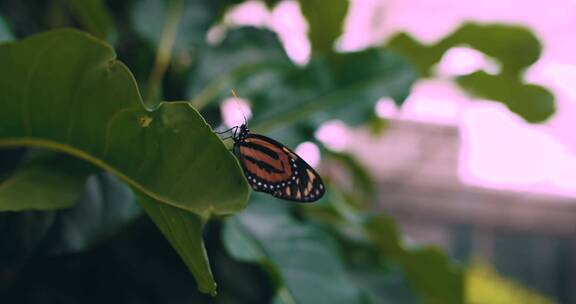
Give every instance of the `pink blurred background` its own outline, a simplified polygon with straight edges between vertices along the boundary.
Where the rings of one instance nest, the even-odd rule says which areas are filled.
[[[542,58],[525,73],[525,81],[545,86],[555,94],[557,111],[546,123],[534,125],[528,124],[500,103],[476,100],[466,95],[450,80],[451,76],[469,73],[476,70],[496,70],[500,67],[481,53],[464,47],[454,48],[447,52],[437,68],[439,77],[429,80],[419,80],[402,109],[398,111],[389,100],[384,99],[378,102],[375,110],[381,117],[446,125],[458,126],[461,136],[458,161],[458,179],[465,184],[482,187],[574,197],[576,190],[576,78],[576,0],[525,1],[517,0],[483,0],[469,1],[447,0],[352,0],[344,32],[336,47],[341,51],[352,51],[383,44],[390,35],[403,30],[424,42],[432,43],[448,34],[465,21],[496,22],[525,25],[533,31],[543,45]],[[285,45],[288,54],[297,64],[305,64],[310,57],[310,47],[306,38],[307,26],[295,1],[284,1],[270,13],[258,0],[239,6],[227,16],[226,23],[268,27],[276,31]],[[333,149],[346,150],[350,148],[352,130],[339,121],[329,121],[316,132],[317,138]],[[227,125],[236,125],[244,122],[232,100],[224,103],[223,110]],[[303,143],[296,151],[314,165],[319,161],[319,150],[311,143]],[[249,108],[246,103],[242,103],[243,112],[249,117]]]

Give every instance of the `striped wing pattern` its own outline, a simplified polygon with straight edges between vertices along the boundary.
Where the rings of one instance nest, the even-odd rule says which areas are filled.
[[[270,138],[260,135],[245,132],[235,139],[234,151],[238,158],[249,183],[254,191],[266,192],[278,198],[298,202],[312,202],[317,200],[322,197],[325,191],[325,187],[318,173],[294,152],[285,146]]]

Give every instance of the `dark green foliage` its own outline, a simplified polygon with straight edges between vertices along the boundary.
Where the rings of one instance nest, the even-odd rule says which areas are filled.
[[[237,163],[195,110],[185,103],[164,103],[152,110],[144,107],[130,72],[124,65],[114,59],[114,53],[110,47],[83,33],[73,30],[60,30],[37,35],[19,42],[0,46],[0,65],[4,67],[0,76],[0,107],[4,109],[0,114],[0,147],[36,147],[61,151],[87,161],[118,176],[139,193],[143,204],[167,204],[171,207],[146,209],[169,239],[183,237],[182,231],[173,229],[173,225],[188,227],[195,236],[193,245],[186,238],[187,250],[183,257],[200,282],[199,287],[206,292],[215,292],[215,284],[209,271],[201,237],[202,224],[190,226],[184,218],[200,223],[214,214],[229,214],[242,208],[246,200],[247,186]],[[66,170],[58,168],[60,176],[46,174],[55,163],[34,163],[13,174],[3,185],[7,190],[1,193],[8,200],[2,203],[2,210],[53,209],[71,205],[86,174],[86,169],[59,161],[58,166],[66,165]],[[49,184],[24,192],[17,190],[25,186],[41,183],[44,179]],[[168,209],[171,213],[169,221],[158,220]],[[22,82],[26,85],[24,90],[19,89]],[[166,151],[178,151],[173,156]],[[189,183],[199,177],[201,181]]]
[[[258,263],[269,269],[271,277],[276,279],[278,286],[278,298],[284,303],[361,303],[361,295],[358,289],[347,276],[339,252],[339,248],[333,237],[316,225],[296,220],[290,216],[288,206],[279,201],[270,201],[265,195],[255,195],[252,203],[243,213],[228,220],[225,226],[223,238],[226,246],[231,255],[239,260]]]
[[[0,299],[18,303],[338,303],[464,303],[462,271],[437,249],[406,247],[391,218],[374,214],[378,192],[368,172],[351,156],[322,149],[326,161],[341,168],[351,179],[353,187],[345,187],[328,178],[328,196],[315,205],[297,206],[256,194],[246,210],[227,219],[245,207],[248,191],[238,164],[210,128],[220,122],[218,102],[234,88],[251,103],[254,116],[250,128],[279,140],[291,147],[312,137],[320,123],[337,118],[353,125],[372,124],[382,129],[372,110],[379,97],[390,96],[401,107],[419,73],[429,76],[430,69],[452,45],[465,43],[499,60],[503,67],[501,75],[473,74],[456,79],[465,90],[486,98],[499,100],[530,121],[541,121],[553,112],[553,97],[545,89],[519,82],[521,72],[539,57],[539,45],[530,32],[518,27],[466,25],[437,46],[424,47],[406,35],[395,38],[388,47],[375,47],[352,53],[336,53],[333,45],[341,33],[349,1],[299,1],[309,23],[313,57],[305,67],[292,64],[275,34],[265,29],[247,28],[228,29],[223,41],[210,46],[205,35],[238,0],[41,1],[6,1],[0,2],[0,41],[23,38],[0,46],[0,148],[0,193],[0,263]],[[84,30],[49,30],[63,25]],[[159,102],[166,99],[190,100],[186,102]],[[116,60],[114,48],[128,67]],[[143,216],[137,201],[152,221]],[[197,292],[217,294],[215,299]],[[145,92],[145,107],[139,92]],[[279,1],[266,1],[272,7]]]
[[[66,254],[88,250],[98,243],[112,236],[141,214],[130,189],[114,177],[106,173],[98,173],[90,176],[85,183],[81,179],[81,187],[72,207],[58,210],[48,211],[0,212],[0,265],[4,266],[25,263],[29,258]],[[57,187],[60,191],[69,190],[65,187]]]
[[[82,192],[86,178],[92,173],[96,172],[95,168],[80,160],[66,155],[33,151],[27,151],[25,158],[28,159],[18,170],[4,179],[0,192],[0,211],[46,210],[71,207],[75,202]]]

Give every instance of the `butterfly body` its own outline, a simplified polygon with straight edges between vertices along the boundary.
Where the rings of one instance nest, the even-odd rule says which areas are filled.
[[[272,139],[265,136],[251,133],[245,124],[235,128],[233,133],[234,144],[233,151],[238,158],[248,182],[254,191],[266,192],[278,198],[288,200],[300,202],[313,202],[322,197],[325,191],[325,187],[318,173],[292,150]]]

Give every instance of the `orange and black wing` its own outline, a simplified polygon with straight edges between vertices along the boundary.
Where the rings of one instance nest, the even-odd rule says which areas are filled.
[[[256,191],[265,192],[282,199],[300,202],[312,202],[317,200],[322,197],[325,191],[325,187],[318,173],[294,152],[288,148],[272,139],[264,136],[253,134],[249,134],[246,138],[237,142],[235,146],[235,151],[240,161],[242,167],[251,187]]]

